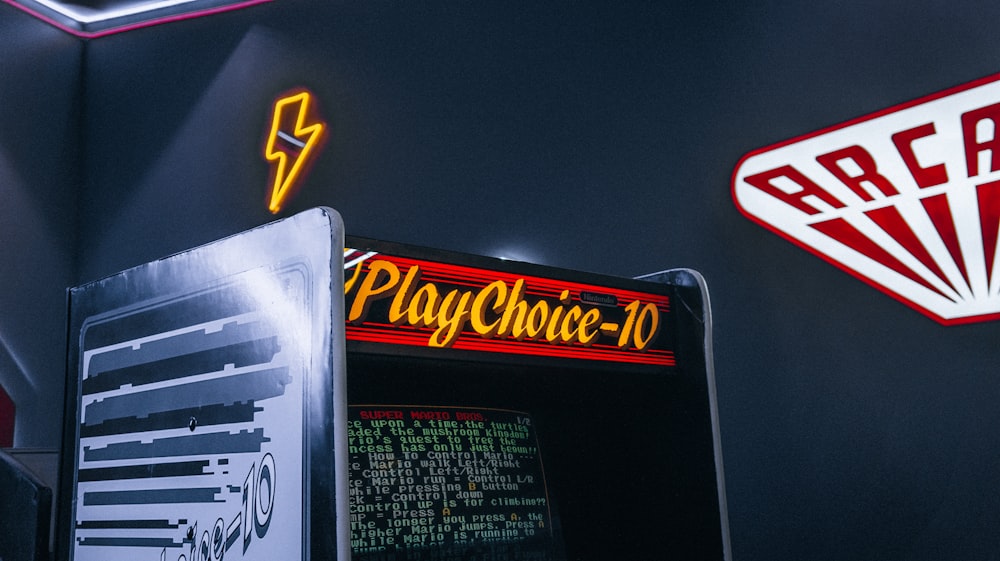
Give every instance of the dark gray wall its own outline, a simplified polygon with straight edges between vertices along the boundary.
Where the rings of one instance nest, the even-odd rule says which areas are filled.
[[[81,43],[5,5],[0,6],[0,139],[0,381],[17,406],[15,445],[21,447],[57,447],[59,442],[65,367],[65,290],[75,279],[76,200],[79,189],[79,136]]]
[[[709,280],[715,316],[716,364],[733,545],[737,560],[986,560],[1000,558],[1000,393],[998,323],[943,327],[742,218],[730,198],[729,177],[740,156],[751,150],[1000,71],[1000,5],[989,2],[844,2],[815,5],[791,2],[557,4],[495,7],[455,2],[347,3],[325,0],[283,0],[246,10],[89,41],[86,48],[85,187],[79,208],[80,261],[76,281],[86,281],[271,219],[264,202],[268,168],[261,155],[271,101],[284,90],[305,85],[317,95],[331,134],[302,191],[283,215],[323,203],[339,210],[353,234],[628,276],[676,266],[698,268]],[[6,297],[30,301],[35,289],[5,278]],[[31,218],[32,232],[65,227],[47,211]],[[66,95],[26,85],[17,103],[33,103],[31,94]],[[5,128],[0,146],[13,143]],[[46,264],[64,267],[70,256]]]

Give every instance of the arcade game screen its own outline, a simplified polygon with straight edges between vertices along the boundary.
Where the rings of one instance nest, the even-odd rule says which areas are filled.
[[[352,559],[363,561],[414,560],[604,561],[610,559],[724,559],[723,537],[706,367],[703,298],[697,287],[607,278],[348,238],[353,249],[345,250],[349,476]]]

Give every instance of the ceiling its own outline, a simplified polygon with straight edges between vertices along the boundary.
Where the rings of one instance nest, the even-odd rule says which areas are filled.
[[[241,8],[270,1],[266,0],[0,0],[16,7],[46,22],[74,35],[85,38],[94,38],[166,22],[192,18]]]

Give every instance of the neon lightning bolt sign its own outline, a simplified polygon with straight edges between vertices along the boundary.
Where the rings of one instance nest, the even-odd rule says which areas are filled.
[[[274,103],[270,130],[263,155],[273,166],[273,181],[270,192],[268,208],[272,214],[279,212],[299,180],[324,134],[326,125],[312,114],[312,95],[305,90],[279,98]]]

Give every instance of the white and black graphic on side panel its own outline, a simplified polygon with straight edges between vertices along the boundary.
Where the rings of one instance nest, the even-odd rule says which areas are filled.
[[[301,271],[292,270],[272,277],[286,298],[250,300],[239,282],[103,318],[87,327],[82,340],[83,377],[80,383],[74,560],[218,561],[223,558],[300,558],[300,553],[286,551],[288,543],[302,544],[301,516],[303,501],[302,477],[279,481],[278,463],[286,474],[302,473],[303,360],[310,337],[284,328],[283,315],[302,313],[304,282]],[[271,522],[282,515],[289,517],[279,525]]]

